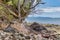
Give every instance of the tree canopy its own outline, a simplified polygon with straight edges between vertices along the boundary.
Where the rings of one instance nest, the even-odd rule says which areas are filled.
[[[19,17],[22,21],[23,20],[30,14],[31,10],[37,6],[41,1],[42,0],[0,0],[0,13],[1,15],[4,14],[6,15],[2,15],[6,17],[6,19],[9,19],[7,20],[12,21],[12,19],[16,19],[17,18],[18,19]],[[2,10],[1,11],[1,9],[2,9]]]

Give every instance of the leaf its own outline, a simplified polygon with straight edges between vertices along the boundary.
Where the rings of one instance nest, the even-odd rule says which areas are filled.
[[[12,5],[13,5],[12,2],[13,1],[10,1],[5,4]]]
[[[18,0],[12,0],[13,5],[17,7],[18,3]],[[22,5],[24,0],[20,0],[20,5]]]
[[[11,14],[11,13],[15,13],[11,10],[12,11],[7,10],[4,6],[0,5],[0,18],[4,18],[3,17],[6,18],[7,22],[10,22],[14,19],[16,18],[12,15]],[[4,20],[5,20],[6,19],[4,19]]]

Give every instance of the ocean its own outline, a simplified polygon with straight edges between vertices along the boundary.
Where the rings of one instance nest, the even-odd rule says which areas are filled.
[[[28,22],[35,22],[45,24],[56,24],[60,25],[60,18],[56,18],[44,17],[27,17],[26,20]]]

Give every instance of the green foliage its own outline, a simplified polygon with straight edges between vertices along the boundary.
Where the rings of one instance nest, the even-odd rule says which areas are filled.
[[[19,0],[12,0],[12,4],[17,7],[18,1]]]
[[[12,2],[16,7],[18,3],[18,0],[12,0]],[[24,4],[23,3],[23,0],[20,0],[20,5]]]
[[[3,18],[7,18],[5,19],[9,21],[7,22],[10,22],[14,19],[16,18],[12,15],[11,14],[6,8],[0,5],[0,18],[5,17]]]
[[[33,3],[32,2],[34,2],[35,0],[3,0],[3,2],[4,4],[8,4],[4,6],[9,6],[7,8],[5,8],[3,6],[0,6],[0,16],[3,16],[6,17],[9,21],[12,21],[13,19],[16,19],[15,17],[19,16],[19,14],[18,14],[18,7],[20,5],[20,10],[19,10],[20,12],[21,19],[23,18],[24,20],[30,14],[30,12],[31,11],[30,9],[32,4],[33,5]],[[18,3],[20,1],[20,4],[18,5]],[[40,2],[38,1],[38,2]],[[7,9],[7,8],[9,8]],[[3,15],[3,14],[5,14]],[[13,16],[13,15],[15,15]],[[14,17],[14,16],[16,16]]]
[[[12,5],[13,5],[12,2],[13,1],[10,1],[5,4]]]

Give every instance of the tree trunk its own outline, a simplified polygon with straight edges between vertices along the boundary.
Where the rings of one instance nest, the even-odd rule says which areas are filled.
[[[23,23],[16,22],[13,24],[11,24],[11,26],[18,30],[20,32],[25,33],[23,34],[28,34],[29,32],[29,31]]]
[[[15,22],[14,24],[11,24],[11,27],[13,27],[18,30],[18,31],[23,33],[26,34],[29,32],[28,30],[23,23],[23,20],[21,16],[21,11],[20,13],[21,9],[20,0],[18,0],[18,12],[19,22]]]

